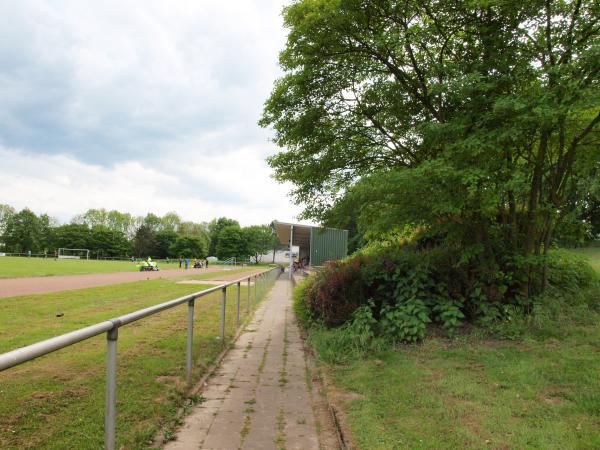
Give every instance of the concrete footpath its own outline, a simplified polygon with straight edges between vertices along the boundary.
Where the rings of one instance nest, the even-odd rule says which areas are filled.
[[[305,358],[302,341],[293,314],[291,303],[292,284],[284,275],[275,284],[249,324],[224,359],[218,370],[207,382],[202,392],[203,401],[187,416],[174,441],[167,443],[164,449],[261,449],[307,449],[332,448],[325,441],[331,442],[330,438],[325,439],[316,432],[319,413],[315,414],[310,386],[311,381]]]

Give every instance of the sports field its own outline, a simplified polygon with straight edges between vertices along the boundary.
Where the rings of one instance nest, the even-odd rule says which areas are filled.
[[[49,449],[79,448],[102,448],[106,337],[102,335],[0,373],[0,449],[38,448]],[[178,407],[186,400],[184,376],[187,307],[183,305],[124,327],[119,331],[117,448],[151,448],[151,440],[156,430],[176,425],[173,421]],[[174,279],[154,279],[123,284],[61,292],[0,299],[0,353],[170,299],[214,286],[177,284]],[[194,380],[198,380],[222,349],[218,336],[220,309],[220,292],[196,300],[194,342]],[[237,288],[228,289],[226,336],[230,340],[235,331],[235,308]],[[242,283],[242,320],[246,319],[246,286]],[[213,273],[214,276],[231,275],[231,271]],[[193,396],[188,401],[197,402],[202,399]]]
[[[24,257],[0,257],[0,278],[4,278],[77,274],[102,273],[112,272],[133,271],[139,270],[135,263],[128,261],[115,261],[63,259],[56,260],[52,258]],[[179,266],[173,263],[168,266],[174,268]]]

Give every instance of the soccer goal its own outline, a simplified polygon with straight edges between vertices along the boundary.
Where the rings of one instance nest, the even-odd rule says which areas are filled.
[[[88,249],[79,249],[63,248],[59,248],[57,252],[57,257],[60,259],[85,259],[89,260],[89,256],[90,250]]]

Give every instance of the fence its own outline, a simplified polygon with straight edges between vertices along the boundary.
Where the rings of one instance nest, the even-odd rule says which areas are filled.
[[[106,332],[107,342],[106,387],[105,398],[105,430],[104,434],[105,448],[109,450],[115,450],[116,434],[116,389],[117,345],[119,328],[128,324],[177,306],[187,303],[187,312],[188,324],[187,328],[185,376],[187,384],[191,382],[193,347],[194,309],[196,299],[221,290],[220,340],[225,345],[225,327],[226,297],[227,287],[237,284],[236,326],[240,325],[241,282],[246,281],[248,286],[246,303],[246,309],[250,310],[251,296],[250,282],[254,278],[253,301],[256,305],[257,293],[257,285],[260,291],[281,274],[281,268],[277,267],[230,282],[130,313],[27,346],[0,355],[0,371],[2,371],[101,334]]]

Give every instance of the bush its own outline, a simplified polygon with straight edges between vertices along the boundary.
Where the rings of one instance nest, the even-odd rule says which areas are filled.
[[[429,315],[429,311],[424,302],[413,298],[405,303],[384,307],[381,313],[381,325],[382,335],[395,341],[414,343],[421,340],[425,337],[426,329],[426,324],[431,322]]]
[[[550,252],[547,262],[548,288],[547,293],[527,296],[523,294],[523,280],[529,279],[522,268],[531,266],[532,260],[516,260],[504,265],[511,269],[507,272],[496,270],[492,267],[479,267],[474,263],[465,263],[457,252],[450,248],[438,247],[422,249],[415,245],[389,245],[367,250],[359,254],[326,266],[297,291],[297,314],[302,322],[321,322],[328,327],[341,327],[338,345],[347,338],[350,345],[365,347],[364,339],[371,340],[378,336],[391,342],[416,342],[424,339],[429,322],[437,324],[450,336],[456,335],[464,321],[475,323],[501,336],[514,338],[534,321],[557,320],[558,304],[564,304],[567,298],[574,298],[579,290],[593,286],[598,277],[584,259],[563,251]],[[570,306],[571,310],[584,314],[586,309],[592,308],[589,302]],[[534,293],[537,285],[541,286],[541,276],[529,290]],[[532,261],[540,267],[544,258],[539,257]]]
[[[293,292],[293,310],[298,321],[301,326],[307,330],[313,322],[313,318],[310,310],[307,304],[307,296],[306,292],[313,280],[313,278],[306,278],[297,284]]]
[[[323,269],[316,274],[309,285],[305,289],[305,297],[306,305],[310,311],[313,318],[317,320],[322,320],[327,326],[338,326],[348,321],[356,309],[367,302],[368,297],[364,289],[365,284],[362,278],[361,267],[365,262],[365,258],[356,257],[345,260],[328,263]]]
[[[350,360],[364,357],[368,353],[382,350],[386,348],[386,342],[376,336],[375,329],[378,323],[372,315],[372,303],[360,307],[355,311],[351,319],[345,324],[336,328],[328,328],[321,324],[313,324],[309,338],[309,342],[315,349],[320,358],[329,363],[338,364],[346,362]]]

